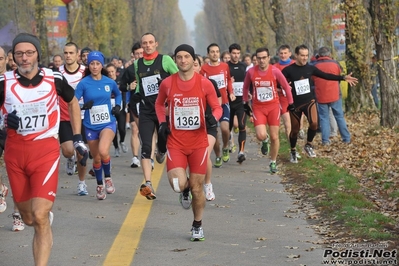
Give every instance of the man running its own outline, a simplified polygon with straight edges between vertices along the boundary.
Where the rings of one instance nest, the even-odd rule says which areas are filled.
[[[195,72],[193,66],[195,58],[194,48],[186,44],[182,44],[176,48],[174,53],[179,72],[164,80],[161,85],[155,107],[157,116],[160,123],[159,132],[159,137],[168,138],[167,147],[168,147],[167,170],[168,179],[171,186],[175,192],[180,193],[180,200],[183,207],[187,209],[192,205],[194,217],[191,230],[192,234],[191,241],[201,241],[205,239],[202,227],[202,218],[205,205],[205,197],[203,189],[204,180],[207,167],[207,151],[208,141],[206,127],[206,120],[215,126],[222,113],[222,109],[219,103],[212,83],[208,80]],[[207,102],[211,106],[212,112],[206,119],[205,112]],[[168,123],[166,119],[165,101],[168,105],[170,118]],[[189,177],[188,179],[186,171],[188,165],[189,169]],[[192,199],[189,196],[191,189]]]
[[[290,140],[291,152],[290,160],[293,164],[298,162],[296,154],[296,146],[300,125],[300,120],[302,112],[307,117],[309,124],[307,135],[307,141],[304,150],[309,157],[316,157],[312,144],[312,142],[317,132],[318,124],[318,115],[314,93],[310,88],[314,88],[313,76],[328,80],[334,80],[338,81],[345,80],[351,85],[357,85],[357,78],[352,77],[351,74],[343,76],[331,74],[322,71],[313,65],[308,64],[309,54],[308,46],[300,45],[295,48],[296,63],[284,68],[282,72],[291,85],[294,104],[290,106],[289,105],[291,124]]]

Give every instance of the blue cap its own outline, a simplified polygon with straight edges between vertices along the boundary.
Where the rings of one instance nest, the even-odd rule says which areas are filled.
[[[102,65],[103,67],[104,65],[104,55],[99,51],[93,51],[89,53],[87,59],[87,64],[89,64],[93,61],[95,60],[99,61]]]

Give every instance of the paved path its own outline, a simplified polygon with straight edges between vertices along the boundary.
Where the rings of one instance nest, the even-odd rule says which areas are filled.
[[[192,211],[183,209],[178,202],[178,195],[170,188],[162,165],[156,164],[153,174],[157,197],[156,201],[148,201],[138,193],[142,180],[141,169],[130,169],[131,153],[123,154],[118,158],[112,158],[112,171],[117,193],[108,196],[106,200],[100,201],[95,198],[95,180],[88,176],[89,196],[76,196],[77,176],[66,176],[64,169],[65,158],[61,161],[58,195],[53,209],[55,216],[53,226],[54,244],[49,265],[63,266],[78,265],[175,265],[209,265],[213,266],[246,265],[321,265],[322,255],[322,248],[316,244],[319,238],[310,227],[280,182],[281,178],[277,175],[270,175],[268,171],[268,159],[259,153],[259,146],[255,141],[247,140],[247,160],[240,166],[235,161],[237,153],[233,154],[230,162],[226,163],[219,169],[213,169],[213,184],[216,195],[216,201],[207,202],[203,223],[206,240],[202,242],[189,242],[192,219]],[[33,265],[31,247],[33,228],[28,228],[20,232],[10,232],[12,220],[9,216],[12,212],[12,199],[7,196],[8,209],[0,215],[0,266]]]

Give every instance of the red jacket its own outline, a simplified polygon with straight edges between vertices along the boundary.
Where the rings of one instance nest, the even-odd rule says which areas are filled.
[[[319,103],[330,103],[339,100],[340,94],[340,90],[339,81],[326,80],[315,76],[313,76],[315,88],[316,101]],[[314,64],[316,67],[324,72],[334,74],[339,76],[341,72],[341,68],[338,62],[329,57],[319,57]]]

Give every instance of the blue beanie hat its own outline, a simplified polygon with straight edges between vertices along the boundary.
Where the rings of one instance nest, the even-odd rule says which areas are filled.
[[[105,59],[103,54],[99,51],[93,51],[89,53],[87,59],[87,64],[89,64],[94,60],[95,60],[99,61],[102,65],[103,67],[104,65],[104,61]]]

